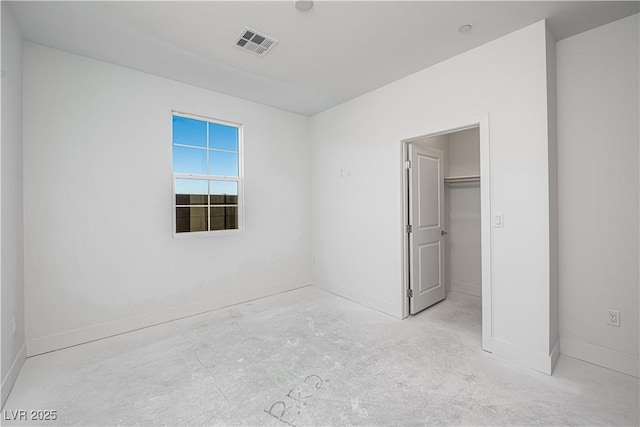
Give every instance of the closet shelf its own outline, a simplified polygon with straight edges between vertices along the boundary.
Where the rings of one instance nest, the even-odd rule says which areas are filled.
[[[471,175],[469,176],[444,177],[444,182],[447,183],[455,183],[474,182],[480,182],[480,176],[478,175]]]

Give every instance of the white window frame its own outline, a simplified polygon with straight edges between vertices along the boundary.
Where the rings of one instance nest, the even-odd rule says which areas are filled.
[[[174,238],[187,238],[213,236],[223,236],[240,234],[244,232],[244,161],[243,128],[242,124],[210,118],[210,117],[198,115],[171,110],[171,123],[173,123],[173,117],[175,116],[228,126],[234,127],[238,129],[238,177],[201,174],[173,173],[173,130],[171,133],[171,152],[172,192],[172,233]],[[176,232],[177,223],[176,218],[176,180],[178,179],[192,179],[237,182],[238,190],[237,201],[238,229],[233,229],[181,232]],[[211,206],[208,202],[207,207],[208,222],[210,222],[210,210]],[[181,205],[179,207],[203,207],[203,205]],[[210,150],[206,148],[177,144],[175,145]],[[209,126],[207,126],[207,141],[208,139]],[[207,166],[209,161],[209,155],[207,155]]]

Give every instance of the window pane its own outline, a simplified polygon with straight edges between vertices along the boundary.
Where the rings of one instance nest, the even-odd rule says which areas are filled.
[[[173,144],[179,144],[206,147],[208,142],[206,140],[207,136],[206,122],[177,116],[173,116]]]
[[[173,172],[178,173],[207,174],[207,150],[203,149],[175,146],[173,148]]]
[[[219,230],[238,229],[238,211],[237,207],[211,207],[211,216],[210,220],[211,226],[211,230]]]
[[[207,205],[208,185],[208,180],[179,179],[175,179],[176,205]]]
[[[213,123],[209,123],[209,148],[213,148],[238,152],[238,128],[235,127],[222,125]]]
[[[233,153],[217,151],[209,151],[209,158],[211,171],[210,172],[211,175],[226,176],[238,177],[238,153]]]
[[[211,200],[211,205],[237,205],[238,203],[238,196],[236,195],[212,195],[210,196]]]
[[[211,205],[238,204],[238,182],[216,181],[210,181],[210,201]]]
[[[207,207],[176,207],[176,233],[202,231],[208,231],[208,226]]]

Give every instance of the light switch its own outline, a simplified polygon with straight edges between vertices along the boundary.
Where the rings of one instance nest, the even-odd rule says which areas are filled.
[[[504,226],[504,221],[503,214],[501,213],[495,213],[494,216],[494,227],[499,228],[503,228]]]

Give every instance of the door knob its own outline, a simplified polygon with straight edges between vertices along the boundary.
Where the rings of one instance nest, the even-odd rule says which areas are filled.
[[[441,231],[441,236],[444,236],[448,234],[446,231],[442,230]]]

